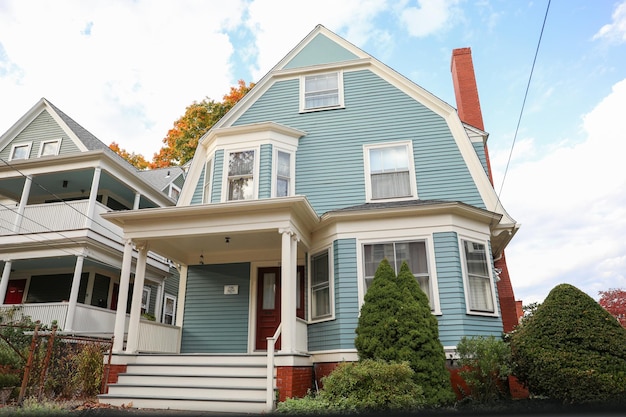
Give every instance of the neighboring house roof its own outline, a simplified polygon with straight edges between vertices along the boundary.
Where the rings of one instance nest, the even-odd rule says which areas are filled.
[[[184,171],[182,167],[176,166],[169,167],[142,171],[138,171],[139,176],[145,180],[150,183],[156,188],[166,193],[167,186],[173,182],[177,178],[181,175],[184,175]]]

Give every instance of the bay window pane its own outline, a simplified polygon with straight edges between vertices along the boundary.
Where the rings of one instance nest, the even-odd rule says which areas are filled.
[[[254,195],[254,182],[253,178],[239,178],[237,179],[233,179],[229,181],[229,189],[228,200],[248,200],[253,199]]]
[[[329,256],[327,251],[326,251],[312,257],[311,266],[311,291],[312,319],[321,318],[331,314],[330,297],[330,285]]]
[[[229,168],[228,175],[231,176],[250,175],[253,173],[254,165],[254,153],[253,149],[248,151],[238,152],[234,152],[230,153],[229,158]]]

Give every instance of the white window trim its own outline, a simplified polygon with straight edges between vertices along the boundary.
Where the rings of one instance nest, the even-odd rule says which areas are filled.
[[[329,246],[313,251],[308,254],[307,271],[308,276],[306,280],[308,298],[304,301],[308,303],[307,310],[308,323],[317,323],[335,320],[334,283],[334,263],[332,245]],[[318,318],[313,318],[312,309],[313,311],[312,284],[312,280],[311,276],[312,272],[312,258],[326,251],[328,253],[329,273],[329,293],[330,315]]]
[[[277,177],[278,152],[282,152],[290,155],[290,163],[289,192],[288,196],[292,196],[295,195],[295,152],[273,146],[272,164],[271,183],[271,197],[277,197],[277,191],[276,187]]]
[[[333,71],[327,71],[316,73],[308,73],[300,76],[300,81],[299,85],[300,91],[300,101],[299,105],[300,109],[300,113],[304,113],[327,110],[332,109],[336,109],[345,108],[344,95],[343,74],[343,70],[337,70]],[[337,73],[338,81],[338,105],[310,108],[305,108],[305,81],[307,76],[318,75],[330,74],[332,73]]]
[[[28,142],[26,142],[16,143],[12,145],[11,150],[9,156],[9,161],[16,160],[26,159],[30,159],[30,155],[32,147],[32,141]],[[25,158],[19,158],[15,159],[13,158],[15,151],[15,149],[20,147],[24,147],[25,145],[27,148],[27,157]]]
[[[460,257],[462,264],[463,284],[466,309],[466,314],[471,315],[493,317],[499,317],[499,305],[496,295],[496,291],[494,279],[493,263],[492,256],[489,249],[489,241],[478,239],[467,236],[458,235],[458,245],[460,253]],[[463,242],[465,241],[472,242],[484,245],[487,257],[487,265],[491,291],[492,301],[494,308],[494,312],[476,311],[470,309],[469,290],[469,276],[467,268],[467,262]]]
[[[41,141],[39,146],[38,157],[42,157],[44,146],[45,144],[56,143],[58,144],[56,151],[57,152],[52,155],[44,155],[47,156],[56,156],[60,153],[61,143],[62,139],[60,138],[58,139]]]
[[[357,273],[359,278],[358,282],[359,302],[359,316],[360,310],[364,302],[364,297],[366,292],[364,258],[364,246],[367,245],[391,243],[399,243],[424,241],[426,245],[426,250],[432,296],[433,310],[430,312],[434,315],[442,315],[439,293],[438,288],[438,283],[436,267],[436,260],[432,235],[416,235],[409,238],[396,238],[392,237],[384,238],[362,239],[357,239],[357,247],[361,249],[357,251]]]
[[[249,146],[247,147],[224,148],[223,158],[222,185],[221,198],[221,202],[227,202],[246,201],[244,200],[228,200],[228,177],[229,159],[230,153],[238,152],[253,151],[255,154],[254,161],[253,180],[254,178],[253,196],[252,200],[257,200],[258,198],[260,163],[260,146]]]
[[[173,184],[170,184],[168,195],[170,198],[174,198],[177,200],[179,197],[180,199],[181,188],[172,183]],[[176,190],[178,192],[178,196],[176,198],[173,196],[172,195],[172,190]]]
[[[174,309],[173,307],[172,317],[172,321],[171,325],[175,325],[176,321],[177,298],[177,297],[168,293],[164,294],[163,308],[161,320],[160,323],[165,323],[165,319],[166,313],[165,308],[167,299],[172,299],[173,301]]]
[[[205,163],[205,171],[203,181],[203,203],[207,204],[211,202],[211,185],[213,178],[214,170],[213,157],[211,156]],[[210,183],[207,185],[207,178]]]
[[[394,142],[387,142],[363,145],[363,152],[364,168],[365,182],[366,202],[382,202],[403,201],[417,199],[418,197],[415,170],[414,155],[411,141],[398,141]],[[403,197],[383,199],[372,199],[370,164],[370,150],[374,149],[392,147],[396,146],[406,146],[409,159],[409,175],[411,195],[407,197]]]

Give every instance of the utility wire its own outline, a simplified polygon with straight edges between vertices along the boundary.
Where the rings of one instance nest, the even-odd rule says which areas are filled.
[[[548,1],[545,14],[541,30],[536,49],[524,96],[518,119],[517,125],[515,131],[508,158],[500,188],[500,189],[497,195],[498,200],[498,204],[501,204],[500,198],[507,174],[511,160],[513,151],[518,133],[527,98],[539,50],[548,14],[550,6],[551,0]]]

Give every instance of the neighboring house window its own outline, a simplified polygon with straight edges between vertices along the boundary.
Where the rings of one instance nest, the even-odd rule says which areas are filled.
[[[168,324],[173,325],[175,322],[175,314],[177,298],[174,296],[166,293],[164,297],[164,304],[162,321],[164,324]]]
[[[143,289],[141,305],[141,313],[147,313],[149,310],[149,304],[150,300],[151,290],[149,287],[144,287]]]
[[[178,200],[180,193],[180,188],[173,184],[170,184],[169,196],[176,201]]]
[[[30,157],[30,153],[32,142],[27,142],[29,143],[13,144],[10,155],[9,160],[27,159]]]
[[[386,258],[394,269],[396,274],[399,272],[403,261],[406,261],[413,275],[423,291],[428,297],[431,310],[434,310],[433,295],[431,286],[426,245],[426,241],[416,241],[412,242],[399,242],[364,245],[364,258],[365,286],[367,291],[372,282],[376,271],[381,261]]]
[[[465,263],[466,281],[466,300],[468,304],[468,308],[470,312],[491,313],[495,313],[495,300],[493,287],[485,244],[475,242],[466,240],[462,240],[463,251]]]
[[[311,319],[314,320],[325,318],[331,316],[330,272],[329,251],[326,250],[311,257]]]
[[[55,139],[57,140],[42,141],[40,144],[39,157],[44,156],[53,156],[58,155],[60,149],[61,139]]]
[[[416,195],[415,178],[411,144],[408,142],[403,143],[398,143],[382,145],[365,145],[364,150],[366,177],[366,196],[369,202],[378,200],[411,198]]]
[[[205,167],[204,186],[204,190],[203,203],[211,203],[211,193],[212,171],[213,160],[209,159],[206,163]]]
[[[228,170],[228,200],[249,200],[254,198],[254,174],[255,150],[247,150],[245,151],[233,152],[229,153]]]
[[[291,183],[292,171],[291,154],[283,151],[277,151],[276,158],[276,164],[275,193],[276,197],[282,197],[291,195]]]
[[[302,101],[301,110],[306,111],[328,108],[343,107],[343,85],[341,72],[330,72],[332,73],[317,74],[304,76],[301,80]]]

